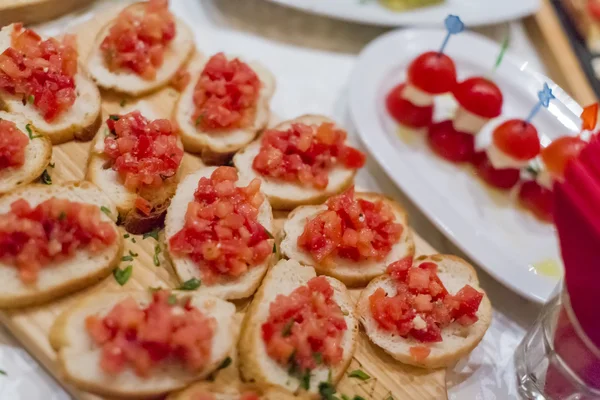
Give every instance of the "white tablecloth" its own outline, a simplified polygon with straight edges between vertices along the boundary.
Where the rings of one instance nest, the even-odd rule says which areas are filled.
[[[315,16],[284,8],[262,0],[171,0],[172,7],[178,15],[195,29],[198,49],[210,53],[222,50],[260,60],[271,69],[277,79],[277,90],[272,102],[274,113],[281,118],[291,118],[309,112],[329,115],[344,124],[354,136],[347,108],[347,81],[359,52],[371,40],[383,33],[385,29],[348,23]],[[494,306],[493,322],[481,345],[449,375],[449,391],[451,400],[497,400],[517,398],[513,362],[513,351],[539,311],[539,307],[524,300],[501,285],[479,268],[480,279]],[[6,371],[6,376],[0,375],[0,400],[64,400],[70,398],[52,378],[19,345],[18,341],[0,326],[0,370]],[[440,252],[464,255],[443,236],[391,182],[372,159],[356,179],[359,186],[385,193],[404,203],[409,211],[411,226]],[[483,28],[478,31],[500,42],[509,30],[511,35],[511,51],[542,71],[542,66],[520,22]],[[121,2],[105,0],[96,3],[85,10],[40,26],[43,33],[56,34],[69,27],[91,18],[93,12]]]

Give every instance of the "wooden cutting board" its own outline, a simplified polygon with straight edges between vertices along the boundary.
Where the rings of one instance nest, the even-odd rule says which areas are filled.
[[[130,250],[138,255],[133,262],[122,262],[121,268],[133,264],[133,275],[124,287],[120,287],[112,276],[92,288],[44,306],[15,311],[0,313],[0,319],[29,352],[52,373],[77,400],[99,400],[99,397],[81,391],[64,383],[56,364],[56,355],[49,343],[47,335],[56,317],[87,295],[100,291],[144,290],[157,286],[176,288],[179,284],[169,264],[160,256],[161,265],[157,268],[153,262],[157,241],[152,238],[143,239],[141,235],[132,235],[125,240],[125,255]],[[381,350],[369,342],[365,334],[361,331],[356,353],[348,371],[359,368],[372,377],[366,381],[345,377],[338,386],[339,391],[350,396],[359,395],[366,399],[381,400],[410,400],[447,400],[445,370],[430,371],[403,365],[395,361]],[[47,168],[54,183],[83,179],[90,143],[73,142],[53,147],[53,168]],[[161,117],[169,118],[179,94],[170,87],[135,101],[114,93],[102,93],[105,114],[118,113],[124,107],[129,108],[137,101],[148,102]],[[85,28],[78,31],[78,42],[83,60],[88,53],[98,30],[109,18],[108,14],[103,14],[84,24]],[[196,157],[186,153],[183,163],[184,175],[202,166],[201,161]],[[415,234],[418,255],[435,253],[434,249]],[[219,373],[219,382],[231,382],[238,375],[227,368]],[[248,302],[237,303],[240,318]],[[286,215],[279,213],[276,217],[280,225]],[[352,296],[357,300],[360,290],[353,290]]]
[[[0,0],[0,27],[15,22],[22,22],[26,24],[32,24],[50,20],[72,11],[94,1],[95,0]]]

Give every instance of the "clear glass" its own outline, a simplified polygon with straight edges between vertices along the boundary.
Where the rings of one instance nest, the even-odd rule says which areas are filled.
[[[582,331],[570,307],[569,299],[566,290],[562,289],[547,303],[534,325],[529,331],[517,349],[515,356],[515,362],[520,395],[525,399],[530,400],[600,400],[600,350],[587,337]]]

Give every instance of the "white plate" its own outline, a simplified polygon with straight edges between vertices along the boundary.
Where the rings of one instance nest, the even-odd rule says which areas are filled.
[[[398,26],[402,25],[417,26],[441,26],[445,17],[449,14],[458,15],[468,27],[490,24],[521,18],[534,13],[539,8],[540,0],[447,0],[442,4],[401,12],[394,12],[380,5],[377,0],[270,0],[270,1],[302,10],[335,18],[376,25],[387,26]]]
[[[404,30],[391,32],[378,38],[363,50],[351,78],[350,87],[350,110],[359,135],[374,157],[395,182],[437,226],[449,238],[483,268],[497,279],[523,296],[539,302],[545,301],[553,290],[558,278],[536,274],[535,266],[548,260],[560,261],[557,239],[553,227],[538,221],[526,211],[517,207],[510,195],[496,193],[489,189],[466,168],[456,166],[437,157],[429,150],[422,133],[410,132],[399,134],[397,126],[385,110],[385,97],[390,88],[405,80],[407,65],[420,53],[438,47],[445,34],[444,30]],[[548,78],[528,68],[528,63],[507,55],[499,69],[494,74],[490,68],[498,54],[498,44],[468,31],[452,38],[446,51],[455,61],[460,79],[475,75],[491,76],[504,93],[503,115],[488,125],[478,139],[479,147],[489,142],[490,128],[508,117],[525,117],[537,100],[537,93],[547,81],[557,98],[550,105],[548,110],[543,109],[533,120],[544,144],[559,136],[578,133],[580,106]],[[454,102],[449,95],[436,99],[436,119],[449,116]]]

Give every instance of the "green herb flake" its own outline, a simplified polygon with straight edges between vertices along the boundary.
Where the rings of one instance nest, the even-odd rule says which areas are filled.
[[[289,319],[291,320],[287,322],[282,331],[282,337],[287,337],[291,335],[291,331],[294,323],[296,321],[293,319]]]
[[[30,94],[27,99],[28,103],[33,104],[35,100],[35,96],[32,94]]]
[[[342,400],[350,400],[350,397],[344,394],[341,395]]]
[[[129,255],[125,256],[124,255],[121,259],[122,262],[127,261],[133,261],[133,257]]]
[[[105,206],[101,206],[100,209],[100,210],[108,216],[110,217],[111,216],[111,212],[110,209]]]
[[[146,238],[151,237],[158,241],[159,230],[160,229],[156,228],[155,229],[149,232],[144,233],[143,235],[143,239],[148,239]]]
[[[120,104],[120,107],[126,107],[124,106],[128,103],[126,103],[126,99],[122,99],[119,104]]]
[[[356,395],[353,397],[353,400],[365,400],[362,396]]]
[[[318,365],[322,364],[323,362],[322,353],[320,352],[317,352],[313,353],[313,358]]]
[[[127,233],[122,237],[126,239],[130,237],[130,234]]]
[[[52,185],[52,179],[50,175],[47,170],[44,170],[41,176],[41,182],[47,185]]]
[[[48,164],[50,168],[55,168],[55,163],[50,163]]]
[[[265,229],[266,234],[267,234],[270,239],[274,239],[274,235],[273,237],[272,233]]]
[[[129,250],[129,255],[133,257],[137,257],[138,255],[138,253],[134,253],[133,251]]]
[[[302,375],[300,379],[300,387],[308,391],[310,388],[311,373],[310,370],[307,369]]]
[[[62,210],[58,217],[59,221],[63,221],[66,217],[67,216],[65,212],[63,211]]]
[[[28,134],[30,140],[31,140],[42,137],[42,135],[33,135],[33,130],[32,132],[31,124],[27,124],[25,127]]]
[[[136,241],[135,237],[132,237],[131,239],[132,243],[134,243],[135,245]]]
[[[121,118],[117,115],[110,115],[109,118],[114,121],[117,121]]]
[[[204,116],[205,115],[201,114],[196,118],[195,123],[196,128],[198,125],[199,127],[199,125],[202,121],[204,117]]]
[[[161,287],[149,287],[148,290],[153,293],[159,291],[164,289]]]
[[[272,253],[275,254],[277,253],[277,249],[276,244],[275,242],[273,245]]]
[[[336,390],[333,384],[329,382],[320,382],[318,388],[319,394],[323,400],[335,400],[339,399],[334,395],[336,394]]]
[[[228,357],[219,365],[218,370],[221,370],[226,368],[231,365],[232,361],[232,358],[230,357]]]
[[[177,303],[177,298],[174,294],[170,294],[167,301],[169,305],[176,305]]]
[[[154,265],[158,267],[161,263],[160,262],[159,255],[161,252],[162,251],[160,246],[161,245],[157,244],[155,246],[153,259]]]
[[[359,369],[356,369],[348,374],[348,377],[351,378],[357,378],[363,381],[365,381],[371,378],[368,374],[363,371]]]
[[[128,265],[125,269],[121,269],[117,268],[113,271],[113,275],[118,284],[121,286],[125,285],[130,278],[132,274],[133,267],[132,265]]]
[[[201,285],[201,281],[195,278],[193,278],[186,281],[181,285],[179,289],[182,290],[192,291],[198,289]]]

